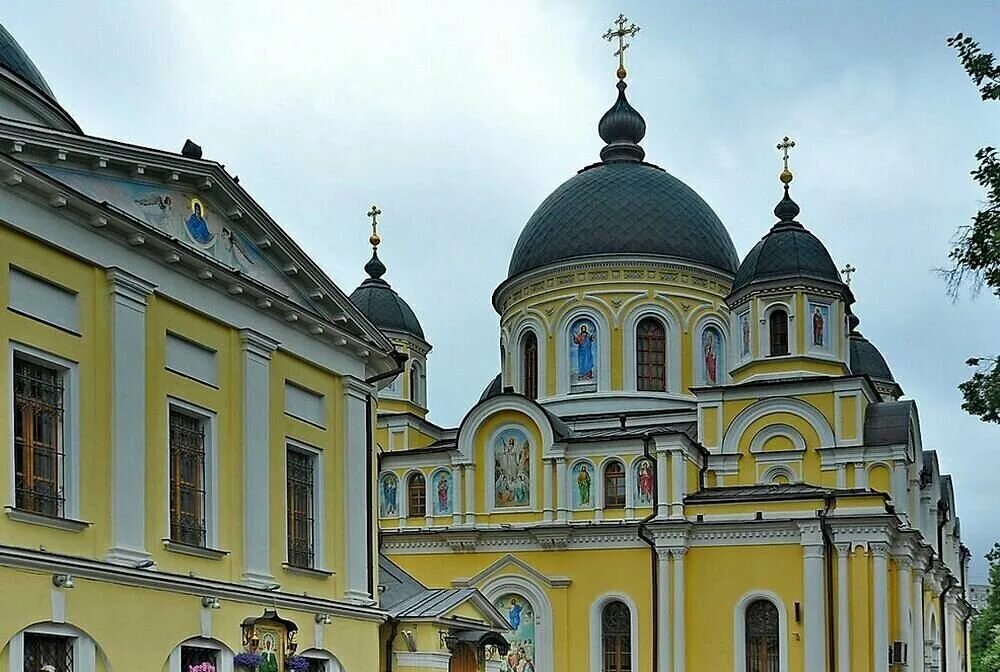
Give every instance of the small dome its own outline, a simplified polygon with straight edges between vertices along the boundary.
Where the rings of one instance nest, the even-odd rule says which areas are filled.
[[[425,340],[422,328],[414,312],[410,307],[382,277],[387,269],[374,252],[372,259],[366,264],[365,269],[370,276],[350,295],[350,299],[372,323],[381,329],[413,335],[421,340]]]
[[[19,78],[38,92],[50,100],[55,101],[54,95],[38,69],[16,41],[4,27],[0,24],[0,67]]]
[[[493,397],[498,396],[503,392],[501,377],[501,374],[497,374],[486,387],[480,397],[479,401],[481,402]]]
[[[850,364],[851,372],[856,375],[867,375],[875,381],[895,383],[892,373],[885,359],[878,349],[859,332],[853,331],[849,335],[850,349]]]

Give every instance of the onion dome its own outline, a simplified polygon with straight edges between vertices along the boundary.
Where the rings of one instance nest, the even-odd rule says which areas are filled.
[[[583,168],[544,200],[527,222],[514,249],[508,272],[510,278],[553,263],[598,255],[655,255],[704,265],[728,274],[736,273],[738,258],[733,243],[726,229],[710,206],[689,186],[657,166],[644,162],[645,151],[638,145],[646,131],[645,121],[626,99],[624,81],[618,81],[618,99],[599,121],[598,132],[606,144],[601,151],[601,162]]]

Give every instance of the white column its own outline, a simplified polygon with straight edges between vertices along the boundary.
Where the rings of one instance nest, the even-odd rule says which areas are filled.
[[[909,525],[909,498],[907,490],[907,483],[908,483],[906,462],[899,461],[893,464],[891,479],[891,492],[892,502],[896,511],[906,522],[905,524]]]
[[[912,622],[912,643],[909,650],[910,668],[913,672],[924,672],[924,621],[922,568],[918,565],[911,576],[911,584],[912,599],[911,606],[913,615]]]
[[[671,453],[671,465],[672,479],[670,513],[670,518],[683,518],[683,500],[686,477],[686,473],[683,454],[680,450]]]
[[[851,543],[836,543],[837,559],[837,583],[838,587],[837,596],[837,636],[837,659],[838,667],[837,672],[849,672],[851,651],[850,644],[850,635],[849,562],[851,547]]]
[[[545,456],[542,461],[543,473],[543,521],[552,521],[554,516],[553,499],[553,459]]]
[[[888,648],[889,644],[888,621],[888,572],[887,567],[888,545],[880,542],[869,544],[872,555],[872,589],[873,597],[872,608],[873,614],[872,629],[872,648],[873,672],[888,672]]]
[[[560,456],[555,458],[556,466],[556,484],[557,506],[557,518],[561,521],[567,521],[569,512],[566,500],[567,496],[567,472],[566,461],[564,457]]]
[[[476,479],[475,476],[475,462],[470,462],[465,464],[465,524],[471,526],[476,524],[476,513],[475,490]]]
[[[346,580],[344,584],[344,597],[351,601],[368,604],[372,602],[372,596],[368,586],[369,564],[372,550],[368,544],[368,506],[366,488],[373,476],[368,470],[368,433],[371,420],[368,410],[368,399],[375,389],[358,378],[346,377],[344,381],[344,480],[345,484],[343,506],[347,543],[345,547]]]
[[[944,620],[946,635],[946,640],[942,643],[946,646],[946,650],[943,655],[947,656],[947,666],[948,672],[960,672],[959,642],[957,641],[958,623],[958,619],[956,599],[953,592],[948,592],[945,598],[945,616]]]
[[[800,530],[803,558],[803,601],[805,670],[817,671],[826,669],[826,609],[824,591],[824,550],[822,532],[819,523],[801,524]]]
[[[674,662],[673,672],[685,672],[685,599],[684,558],[687,548],[673,548],[671,552],[673,563],[673,655]]]
[[[666,450],[658,448],[656,452],[657,486],[657,498],[656,513],[657,517],[667,517],[669,513],[669,499],[668,468],[667,461],[669,456]]]
[[[865,462],[854,462],[854,487],[858,489],[864,489],[868,488],[868,475],[865,469]]]
[[[463,482],[464,470],[461,464],[452,464],[452,473],[453,485],[452,487],[453,505],[452,525],[455,526],[461,525],[462,521],[463,506],[462,501],[462,493],[464,493]]]
[[[240,331],[243,360],[243,443],[244,569],[242,581],[261,588],[275,583],[270,564],[270,517],[269,498],[259,495],[271,491],[270,472],[270,358],[279,343],[249,328]]]
[[[146,297],[153,293],[155,286],[118,268],[112,268],[107,273],[111,293],[112,359],[112,494],[112,533],[107,559],[118,564],[134,565],[150,557],[145,545],[146,423]]]
[[[671,662],[672,664],[670,633],[670,590],[669,551],[664,548],[657,548],[657,555],[657,648],[658,658],[656,665],[656,672],[671,672]]]
[[[908,651],[912,653],[917,646],[912,639],[911,607],[912,587],[912,575],[913,559],[908,556],[900,556],[895,558],[897,569],[896,575],[897,579],[897,591],[898,628],[895,636],[896,640],[906,642]]]
[[[842,463],[837,466],[836,471],[836,487],[842,489],[846,489],[847,485],[847,477],[846,479],[847,471],[847,465]]]

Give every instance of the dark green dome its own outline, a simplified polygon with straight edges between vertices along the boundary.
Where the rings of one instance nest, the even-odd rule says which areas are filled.
[[[538,208],[526,224],[515,247],[509,267],[509,277],[560,261],[596,255],[649,254],[680,259],[708,266],[727,273],[736,273],[738,259],[734,245],[725,227],[711,208],[696,192],[680,180],[652,164],[627,159],[605,161],[585,168],[554,191]]]
[[[366,264],[365,269],[370,276],[350,295],[350,299],[369,320],[380,329],[413,335],[421,340],[425,340],[422,328],[415,314],[405,300],[397,294],[387,282],[381,278],[387,270],[374,252],[372,259]]]
[[[31,60],[16,41],[4,27],[0,24],[0,67],[14,75],[33,88],[37,92],[54,102],[55,98],[53,93],[37,68]]]
[[[859,332],[853,331],[849,334],[850,352],[850,368],[852,373],[856,375],[867,375],[874,380],[886,382],[895,382],[893,375],[885,359],[878,349]]]

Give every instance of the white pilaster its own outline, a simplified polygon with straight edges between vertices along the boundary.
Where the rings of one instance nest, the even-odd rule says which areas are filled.
[[[817,523],[800,524],[800,530],[803,558],[804,643],[805,670],[824,670],[826,666],[826,608],[824,594],[824,548],[821,526]]]
[[[344,379],[344,483],[344,508],[346,537],[349,541],[345,547],[346,578],[344,596],[349,600],[367,604],[373,602],[368,583],[369,563],[371,557],[368,545],[368,501],[366,488],[370,483],[373,475],[368,472],[368,431],[371,421],[368,410],[368,400],[375,389],[358,378],[348,377]]]
[[[889,643],[888,620],[888,570],[887,565],[888,545],[884,543],[870,543],[869,547],[872,555],[872,587],[873,595],[872,610],[873,614],[872,629],[872,672],[888,672],[888,651]]]
[[[261,588],[275,583],[270,561],[270,520],[269,499],[260,495],[271,490],[270,473],[270,359],[279,342],[251,329],[245,329],[240,332],[243,364],[243,443],[244,568],[242,581]]]
[[[916,672],[923,672],[924,668],[924,621],[923,586],[922,569],[918,566],[911,576],[912,588],[911,586],[912,598],[911,606],[913,615],[912,622],[912,642],[909,652],[911,662],[910,669]]]
[[[687,548],[675,548],[671,550],[673,566],[673,649],[673,672],[684,672],[686,651],[685,646],[685,593],[684,558]]]
[[[851,543],[836,543],[837,559],[837,583],[838,587],[837,598],[837,659],[838,667],[837,672],[850,672],[850,657],[851,653],[850,642],[849,562],[851,547]]]
[[[461,525],[463,512],[462,497],[460,493],[464,493],[464,467],[460,464],[452,464],[452,476],[453,482],[452,489],[453,505],[452,524],[454,526]]]
[[[912,575],[913,559],[908,556],[899,556],[894,558],[897,566],[896,576],[897,580],[897,588],[896,592],[897,600],[898,624],[895,639],[906,643],[908,652],[913,652],[916,646],[912,638],[911,607],[912,587]]]
[[[657,496],[656,513],[657,517],[667,517],[669,514],[668,464],[667,466],[668,454],[666,450],[658,448],[656,452],[657,488]]]
[[[657,548],[657,555],[657,646],[658,658],[656,665],[656,672],[671,672],[671,662],[672,664],[670,633],[670,590],[669,551],[664,548]]]
[[[868,475],[865,466],[866,466],[864,462],[854,462],[854,487],[858,489],[868,489]]]
[[[475,482],[476,484],[475,471],[475,462],[465,463],[465,524],[471,526],[476,524]]]
[[[910,510],[907,488],[908,479],[907,476],[907,467],[906,463],[902,461],[898,461],[893,465],[891,477],[891,492],[892,500],[895,510],[904,520],[909,525]]]
[[[957,611],[957,599],[954,595],[954,592],[949,591],[945,598],[945,624],[947,635],[944,643],[947,649],[944,654],[947,656],[947,668],[949,672],[961,670],[960,664],[959,643],[956,638],[956,633],[960,631],[959,624],[959,619]]]
[[[154,292],[155,286],[119,268],[111,268],[107,273],[111,296],[112,368],[112,536],[107,558],[110,562],[133,565],[150,557],[145,545],[146,423],[146,298]]]
[[[684,462],[684,457],[682,451],[674,451],[671,455],[671,471],[672,479],[670,513],[670,518],[683,518],[683,500],[686,477],[686,472]]]
[[[555,458],[556,466],[556,484],[557,506],[557,514],[558,520],[563,521],[568,520],[569,514],[567,503],[567,469],[565,457],[560,456]]]
[[[543,477],[543,521],[552,521],[554,516],[553,499],[553,458],[546,457],[542,459]]]

